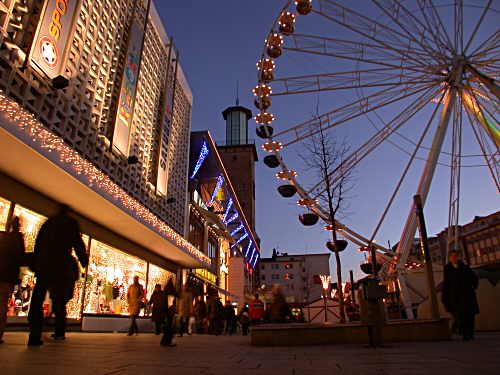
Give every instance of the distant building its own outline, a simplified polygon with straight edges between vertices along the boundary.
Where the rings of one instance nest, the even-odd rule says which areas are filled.
[[[473,267],[483,266],[489,264],[500,263],[500,211],[497,212],[484,217],[476,216],[473,221],[465,225],[459,226],[459,242],[457,248],[463,259]],[[429,238],[429,242],[432,262],[438,265],[444,265],[447,261],[447,243],[448,229],[445,229],[436,236]]]
[[[286,298],[288,303],[306,303],[310,301],[314,301],[321,297],[323,293],[322,285],[314,283],[314,275],[330,275],[329,261],[330,253],[320,254],[278,254],[274,249],[272,258],[261,258],[260,263],[260,283],[265,292],[266,299],[271,300],[272,285],[279,284]]]

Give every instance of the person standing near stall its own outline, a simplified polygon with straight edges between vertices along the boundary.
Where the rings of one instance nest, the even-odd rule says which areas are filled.
[[[36,282],[33,292],[28,319],[30,331],[28,346],[39,346],[44,344],[41,339],[43,318],[43,304],[48,291],[52,300],[52,310],[55,316],[55,327],[53,336],[54,340],[64,340],[66,329],[66,305],[73,297],[75,284],[79,277],[80,272],[77,261],[72,255],[73,249],[82,267],[88,267],[88,255],[81,234],[80,226],[77,220],[69,216],[70,208],[66,205],[60,205],[55,216],[48,219],[42,226],[36,238],[34,252],[31,266],[35,272]]]
[[[11,232],[0,232],[0,344],[4,343],[3,336],[6,326],[7,314],[9,297],[19,279],[19,272],[22,265],[25,250],[24,239],[20,229],[20,221],[19,217],[14,217],[11,226]]]
[[[255,299],[250,303],[249,308],[249,314],[250,320],[252,325],[257,325],[261,323],[264,317],[264,304],[259,298],[259,294],[255,294]]]

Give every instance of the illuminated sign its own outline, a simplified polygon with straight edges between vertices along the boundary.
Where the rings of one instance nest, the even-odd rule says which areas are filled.
[[[65,67],[65,63],[73,34],[74,19],[79,4],[79,0],[50,0],[46,2],[30,55],[32,64],[39,69],[51,79],[63,74]]]
[[[216,282],[216,275],[215,275],[207,270],[205,269],[195,269],[195,274],[200,278],[211,283],[215,284]]]
[[[163,118],[159,148],[158,164],[156,174],[156,193],[165,197],[167,193],[168,173],[168,155],[170,132],[173,114],[174,96],[174,91],[169,83],[169,74],[167,74],[165,93],[165,100],[164,104],[165,108]],[[170,66],[166,69],[170,72]],[[174,83],[176,78],[174,75]]]
[[[121,88],[116,119],[115,124],[113,138],[113,148],[127,157],[129,156],[129,150],[131,131],[132,119],[136,93],[142,49],[143,39],[143,33],[138,24],[133,22],[131,31],[130,40],[126,57],[126,61],[121,84]]]

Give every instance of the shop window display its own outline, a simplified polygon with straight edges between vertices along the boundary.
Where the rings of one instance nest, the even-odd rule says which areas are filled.
[[[78,263],[80,270],[80,275],[78,280],[76,281],[75,286],[73,297],[67,304],[67,313],[69,318],[75,319],[79,319],[81,316],[81,311],[82,301],[85,284],[85,268],[82,268],[79,262]],[[88,235],[82,235],[82,239],[84,242],[86,248],[88,249],[89,239]],[[76,255],[73,251],[73,255],[76,259]]]
[[[16,285],[11,299],[9,303],[9,316],[26,316],[28,313],[33,289],[36,281],[34,273],[27,267],[22,267],[20,271],[20,284]],[[15,205],[13,215],[20,217],[21,229],[24,239],[26,252],[33,252],[35,243],[36,237],[42,225],[47,219],[45,216],[36,213],[20,205]],[[48,315],[49,307],[49,302],[45,306],[45,311]]]
[[[9,211],[11,203],[8,201],[2,198],[0,198],[0,231],[5,231],[6,229],[6,225]]]
[[[148,278],[147,291],[147,298],[150,298],[154,290],[156,284],[160,284],[165,291],[165,287],[169,279],[171,279],[175,286],[176,278],[174,273],[170,272],[150,263],[149,266]],[[173,301],[174,296],[169,296],[169,306]]]
[[[147,262],[125,253],[96,240],[92,239],[90,247],[90,259],[87,276],[86,285],[86,290],[84,304],[84,312],[98,314],[117,314],[128,315],[128,306],[126,302],[126,294],[129,286],[133,281],[135,275],[139,276],[141,285],[145,286],[147,267]]]

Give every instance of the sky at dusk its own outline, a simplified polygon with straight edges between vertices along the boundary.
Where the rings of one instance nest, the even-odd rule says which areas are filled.
[[[263,50],[265,38],[285,2],[281,0],[243,0],[191,1],[154,0],[167,31],[180,51],[180,61],[194,96],[192,130],[209,129],[216,141],[225,141],[225,125],[221,112],[227,107],[235,104],[237,80],[239,84],[240,104],[254,111],[252,89],[257,83],[256,64]],[[291,253],[308,253],[328,252],[324,245],[329,236],[320,223],[313,228],[301,226],[297,216],[302,212],[295,199],[285,200],[275,190],[280,183],[275,176],[276,170],[269,169],[261,162],[265,155],[260,146],[263,142],[258,138],[257,145],[260,160],[256,165],[256,215],[257,231],[262,241],[261,248],[262,256],[270,256],[273,248],[278,247],[280,251]],[[371,235],[405,166],[409,156],[391,144],[385,144],[372,155],[369,161],[356,170],[356,186],[349,200],[350,205],[345,223],[367,236]],[[498,210],[500,206],[497,193],[484,167],[464,168],[462,176],[462,196],[460,216],[460,223],[469,222],[476,215],[486,215]],[[348,102],[355,99],[341,93],[331,92],[318,99],[314,94],[304,97],[277,97],[270,110],[278,118],[273,126],[284,128],[310,118],[315,105],[324,113],[336,103]],[[423,162],[417,159],[376,239],[380,243],[393,245],[398,241],[411,204]],[[448,215],[449,169],[441,165],[437,170],[425,211],[429,233],[434,234],[446,228]],[[335,131],[333,136],[348,139],[353,149],[374,134],[374,129],[395,114],[386,110],[378,116],[364,119]],[[309,57],[289,56],[276,60],[281,73],[303,75],[336,70],[328,59],[313,61]],[[299,154],[303,151],[299,145],[283,154],[290,169],[298,170],[303,185],[310,185],[313,176],[305,170]],[[355,245],[350,245],[342,255],[344,278],[348,275],[347,270],[352,269],[360,277],[359,264],[364,258]],[[429,106],[414,121],[415,126],[409,126],[404,135],[413,140],[420,134],[418,126],[428,120],[434,107]],[[324,35],[335,32],[323,26],[310,24],[299,19],[296,26]],[[464,151],[472,155],[479,153],[473,144],[472,133],[464,132]],[[411,145],[402,137],[394,139],[403,149],[409,150]],[[489,20],[479,34],[487,34],[495,25]],[[249,138],[257,138],[254,133],[255,123],[251,120]],[[374,9],[366,8],[366,14],[377,14]],[[332,275],[335,268],[332,255],[330,265]],[[480,159],[471,158],[471,163],[481,163]],[[405,108],[396,106],[392,111]],[[425,151],[418,156],[425,157]],[[450,146],[447,139],[445,147]]]

